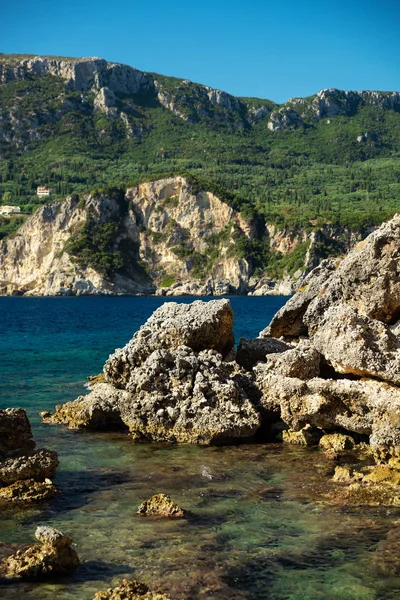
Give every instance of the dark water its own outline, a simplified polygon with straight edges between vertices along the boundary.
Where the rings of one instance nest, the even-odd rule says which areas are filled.
[[[125,436],[77,432],[41,425],[38,413],[84,394],[86,375],[99,373],[105,360],[115,348],[124,345],[164,298],[66,298],[52,299],[0,298],[0,408],[21,406],[27,409],[38,444],[59,451],[61,462],[56,481],[61,493],[50,503],[42,508],[0,514],[0,542],[32,542],[36,524],[45,522],[62,530],[76,541],[82,564],[73,578],[49,583],[0,585],[0,598],[43,600],[91,599],[96,591],[110,586],[127,575],[158,585],[177,600],[211,598],[217,600],[392,600],[400,597],[399,578],[377,567],[377,558],[387,551],[386,536],[400,515],[399,509],[348,509],[323,505],[317,493],[331,466],[318,452],[264,445],[216,448],[132,444]],[[285,298],[232,298],[236,336],[255,337],[286,299]],[[140,501],[157,492],[168,493],[190,513],[188,520],[168,521],[138,518],[136,511]]]

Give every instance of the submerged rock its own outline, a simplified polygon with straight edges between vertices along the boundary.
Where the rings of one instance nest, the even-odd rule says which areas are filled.
[[[129,580],[123,579],[118,586],[109,589],[105,591],[100,591],[95,594],[93,600],[169,600],[169,597],[161,593],[150,591],[147,585],[134,580]]]
[[[163,494],[156,494],[151,497],[140,505],[137,512],[139,515],[148,516],[155,516],[166,517],[181,518],[185,516],[185,511],[182,509],[175,503],[171,500],[170,496]]]
[[[19,551],[14,555],[6,559],[4,569],[7,577],[11,578],[32,579],[68,573],[75,569],[79,566],[79,559],[77,554],[72,545],[72,540],[54,528],[41,526],[37,528],[35,536],[42,544],[32,546],[25,551]]]

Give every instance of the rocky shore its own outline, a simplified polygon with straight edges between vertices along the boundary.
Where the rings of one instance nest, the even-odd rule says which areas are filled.
[[[55,493],[56,488],[52,482],[58,465],[58,457],[56,452],[43,449],[35,450],[35,443],[32,438],[31,427],[25,411],[21,409],[0,410],[0,505],[11,503],[15,504],[40,502],[48,499]]]
[[[196,301],[188,306],[170,302],[158,309],[124,348],[116,351],[105,364],[103,373],[88,395],[59,407],[53,415],[45,415],[44,422],[76,428],[103,429],[125,428],[135,441],[161,441],[206,444],[223,444],[255,439],[273,439],[278,431],[284,442],[307,445],[319,445],[332,459],[340,462],[334,480],[349,483],[359,490],[374,483],[386,493],[385,485],[395,489],[400,479],[400,390],[400,216],[396,217],[373,233],[341,261],[326,260],[309,274],[303,286],[277,314],[269,326],[254,340],[241,340],[235,352],[232,327],[233,313],[228,300]],[[350,466],[343,468],[341,454],[351,451]],[[390,502],[399,502],[395,493]]]

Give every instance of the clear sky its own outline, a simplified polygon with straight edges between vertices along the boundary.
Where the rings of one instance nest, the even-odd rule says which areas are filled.
[[[400,4],[399,0],[280,0],[204,0],[196,2],[187,0],[98,0],[91,2],[87,0],[3,0],[0,18],[0,52],[71,56],[99,56],[111,61],[126,63],[143,70],[186,78],[242,96],[255,96],[283,102],[290,97],[311,95],[322,88],[400,90]]]

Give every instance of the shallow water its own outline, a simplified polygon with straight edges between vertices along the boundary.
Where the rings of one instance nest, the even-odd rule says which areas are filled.
[[[244,445],[236,447],[208,448],[166,445],[134,445],[126,436],[72,431],[40,424],[38,413],[83,394],[86,375],[98,373],[109,353],[126,342],[164,298],[66,298],[52,299],[0,298],[0,407],[21,406],[28,410],[37,444],[59,451],[61,464],[55,481],[61,490],[57,497],[43,508],[1,513],[0,541],[11,543],[32,542],[36,524],[47,522],[75,539],[82,564],[73,577],[48,583],[0,585],[0,598],[43,600],[91,599],[96,590],[108,587],[127,575],[155,584],[178,600],[210,598],[217,600],[392,600],[400,597],[399,577],[380,574],[374,559],[400,512],[396,509],[347,509],[321,504],[320,488],[330,469],[329,461],[316,452],[273,445]],[[231,298],[236,317],[235,332],[237,340],[240,336],[253,337],[264,327],[286,298]],[[138,517],[136,511],[140,501],[157,492],[171,493],[173,499],[190,512],[187,519],[168,521]]]

